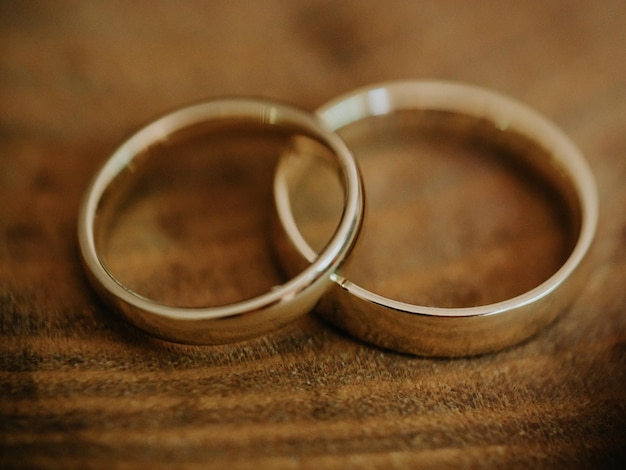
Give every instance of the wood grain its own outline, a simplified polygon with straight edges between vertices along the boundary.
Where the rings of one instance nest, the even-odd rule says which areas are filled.
[[[313,1],[290,2],[274,0],[261,3],[227,2],[0,2],[0,465],[4,468],[350,468],[498,467],[509,468],[620,468],[626,460],[626,140],[623,127],[626,122],[626,4],[618,1],[495,2]],[[456,360],[411,357],[371,347],[349,337],[310,315],[274,334],[231,346],[195,347],[162,342],[135,329],[99,301],[86,282],[78,258],[75,230],[78,203],[90,177],[116,145],[137,127],[172,107],[207,97],[240,94],[278,98],[312,110],[333,96],[361,85],[391,79],[425,77],[458,80],[496,89],[530,104],[559,124],[587,156],[598,181],[602,217],[593,249],[576,275],[586,280],[572,306],[559,321],[528,342],[495,354]],[[439,221],[464,240],[481,240],[468,218],[454,218],[456,200],[467,198],[478,201],[509,185],[506,174],[496,171],[484,180],[470,172],[448,173],[436,165],[424,166],[442,184],[457,179],[445,191],[453,220]],[[253,209],[233,237],[221,237],[233,268],[264,253],[259,230],[248,230],[248,222],[264,223]],[[561,236],[559,226],[540,223],[515,239],[527,253],[542,252]],[[423,291],[437,302],[466,301],[484,293],[481,286],[449,287]],[[521,212],[550,220],[546,204],[527,196]],[[471,272],[479,256],[469,249],[451,263],[461,273]],[[538,276],[502,262],[496,277],[527,279]],[[174,288],[163,279],[154,287],[185,296],[184,283]],[[217,272],[217,279],[235,293],[246,294]],[[406,211],[388,211],[389,222],[400,222]],[[402,285],[401,271],[387,289]],[[174,239],[180,225],[167,220]],[[440,285],[423,272],[425,285]],[[229,234],[227,219],[216,228]],[[505,280],[503,290],[520,286]],[[497,254],[509,259],[514,248]],[[421,210],[414,200],[406,209]],[[516,194],[530,194],[521,185]]]

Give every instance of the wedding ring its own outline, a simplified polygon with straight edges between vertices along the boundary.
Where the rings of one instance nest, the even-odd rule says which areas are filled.
[[[597,224],[598,214],[597,192],[591,170],[579,150],[555,125],[523,104],[497,93],[468,85],[431,81],[407,81],[380,84],[359,89],[331,101],[316,111],[335,132],[366,119],[380,119],[407,112],[430,113],[438,119],[454,119],[460,116],[463,123],[469,121],[482,123],[475,128],[487,129],[486,135],[477,135],[476,139],[499,139],[516,146],[516,157],[529,147],[540,150],[541,158],[533,157],[523,163],[551,183],[567,205],[574,232],[571,250],[567,252],[565,261],[548,278],[529,290],[507,299],[491,303],[448,308],[402,302],[374,293],[352,282],[336,272],[334,284],[315,311],[344,331],[371,344],[396,351],[428,356],[463,356],[491,352],[527,339],[551,322],[574,301],[581,283],[572,274],[590,248]],[[289,205],[283,202],[278,204],[279,218],[293,249],[285,259],[285,266],[297,266],[304,261],[310,262],[318,256],[300,231]],[[278,173],[277,180],[284,180],[288,175]],[[365,191],[368,198],[368,181],[366,177]],[[399,245],[398,250],[410,250]],[[367,220],[363,230],[367,232]]]
[[[165,339],[185,343],[208,344],[228,343],[255,337],[279,328],[311,310],[332,283],[331,277],[340,267],[354,244],[361,224],[363,208],[363,199],[359,170],[350,152],[340,138],[326,127],[317,116],[283,104],[255,99],[227,99],[204,102],[180,109],[162,117],[137,132],[116,150],[96,175],[88,188],[80,209],[78,223],[78,237],[81,255],[88,278],[102,298],[126,316],[130,322],[152,334]],[[203,126],[213,129],[246,131],[251,125],[276,132],[289,132],[306,137],[322,146],[333,156],[343,189],[344,207],[340,221],[331,239],[321,252],[306,267],[285,283],[255,297],[226,305],[201,308],[167,305],[142,296],[117,279],[99,252],[95,227],[103,211],[103,201],[117,197],[116,193],[150,157],[150,150],[161,143],[183,138]]]

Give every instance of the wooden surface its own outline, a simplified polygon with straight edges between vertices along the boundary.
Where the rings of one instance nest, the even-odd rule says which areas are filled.
[[[626,3],[619,1],[415,1],[325,2],[0,2],[0,466],[4,468],[153,468],[177,466],[207,468],[403,468],[407,467],[598,468],[621,467],[626,459],[626,59]],[[357,342],[311,315],[272,335],[240,344],[208,347],[181,346],[153,339],[128,325],[99,301],[88,285],[79,264],[75,231],[78,204],[89,178],[122,138],[159,113],[190,101],[228,94],[260,95],[285,100],[311,110],[336,95],[360,85],[397,78],[435,78],[459,80],[495,89],[524,101],[554,120],[586,154],[597,179],[601,201],[601,219],[594,248],[577,274],[586,279],[569,312],[533,340],[499,353],[464,359],[424,359],[385,351]],[[250,210],[237,218],[213,223],[227,235],[229,223],[238,226],[215,250],[231,260],[227,272],[237,277],[237,264],[260,259],[258,231],[249,229],[259,211]],[[447,187],[446,198],[479,201],[503,185],[496,172],[477,182],[457,171],[460,184]],[[439,288],[425,289],[438,302],[472,301],[482,289]],[[452,207],[444,229],[467,238],[468,219]],[[461,272],[471,272],[480,257],[480,242],[454,259]],[[497,277],[527,276],[516,271],[509,253]],[[516,240],[531,253],[538,244],[535,229]],[[173,295],[188,288],[183,281],[173,288],[162,279],[159,285]],[[181,241],[175,217],[167,225]],[[535,210],[524,204],[521,214]]]

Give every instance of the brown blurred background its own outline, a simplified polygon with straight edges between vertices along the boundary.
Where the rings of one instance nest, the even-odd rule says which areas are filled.
[[[626,3],[617,0],[532,2],[496,1],[261,1],[167,2],[70,1],[0,2],[0,467],[170,467],[288,468],[527,467],[619,467],[626,458],[626,249],[626,59]],[[587,279],[572,307],[559,321],[528,342],[496,354],[457,360],[408,357],[357,342],[311,315],[278,333],[240,344],[209,347],[180,346],[153,339],[125,323],[98,300],[85,281],[78,259],[75,233],[77,206],[89,179],[122,138],[158,114],[191,101],[225,95],[257,95],[284,100],[311,111],[337,94],[374,82],[409,78],[431,78],[463,81],[498,90],[526,102],[556,122],[585,153],[597,179],[601,202],[601,218],[595,246],[577,275]]]

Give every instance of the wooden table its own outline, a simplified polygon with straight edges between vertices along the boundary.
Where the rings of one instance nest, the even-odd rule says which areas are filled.
[[[615,0],[531,2],[508,1],[367,1],[165,2],[1,2],[0,13],[0,467],[89,468],[127,467],[272,468],[539,467],[616,468],[626,461],[626,97],[626,3]],[[335,95],[368,83],[405,78],[433,78],[463,81],[498,90],[526,102],[556,122],[586,154],[598,182],[602,212],[595,245],[576,275],[585,280],[570,309],[554,324],[528,342],[494,354],[458,359],[412,358],[354,340],[311,314],[272,335],[233,345],[185,346],[154,339],[129,325],[96,298],[80,267],[75,232],[79,201],[91,175],[124,137],[163,111],[197,99],[236,94],[257,95],[284,100],[311,111]],[[259,253],[258,235],[245,222],[234,236],[221,239],[231,265],[250,263],[245,247]],[[466,181],[447,190],[450,199],[493,194],[495,177],[480,185]],[[473,271],[477,257],[462,251],[457,261],[462,273]],[[455,303],[459,289],[438,290],[436,301]],[[468,226],[466,218],[446,223],[452,234]],[[503,278],[517,260],[509,253],[500,267]],[[175,295],[185,284],[155,283]],[[522,235],[519,246],[535,247],[532,234]],[[244,221],[258,212],[241,212]]]

